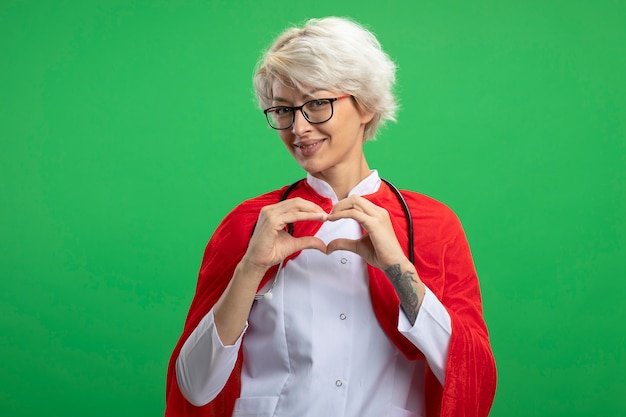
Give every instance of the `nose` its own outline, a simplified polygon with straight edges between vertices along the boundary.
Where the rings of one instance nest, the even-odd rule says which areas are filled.
[[[294,117],[294,121],[292,127],[292,131],[295,135],[300,136],[311,129],[311,125],[309,121],[305,118],[301,108],[300,111],[295,110]]]

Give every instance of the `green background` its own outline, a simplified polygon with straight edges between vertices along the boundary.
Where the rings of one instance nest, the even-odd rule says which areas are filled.
[[[261,52],[286,25],[325,15],[349,16],[369,26],[398,65],[398,90],[401,106],[397,124],[389,124],[366,149],[370,164],[399,187],[423,192],[450,205],[463,220],[481,280],[485,312],[499,371],[499,387],[491,416],[626,416],[625,302],[626,248],[626,3],[622,1],[340,1],[292,2],[237,1],[0,1],[0,416],[153,416],[163,414],[166,361],[181,331],[205,244],[223,215],[242,200],[279,187],[304,176],[257,110],[251,87],[252,70]]]

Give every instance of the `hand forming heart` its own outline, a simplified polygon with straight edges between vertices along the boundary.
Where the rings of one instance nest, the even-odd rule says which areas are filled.
[[[295,252],[305,249],[315,249],[328,254],[338,250],[346,250],[358,254],[368,263],[383,270],[390,266],[403,262],[406,258],[395,235],[387,210],[374,204],[362,197],[354,195],[340,201],[333,208],[329,215],[315,203],[299,198],[292,198],[263,208],[260,213],[256,227],[244,259],[256,268],[263,272]],[[314,236],[294,237],[284,230],[289,223],[308,220],[319,221],[333,221],[350,218],[358,222],[366,232],[360,239],[349,239],[341,238],[333,240],[326,245],[322,240]]]
[[[363,197],[353,195],[337,203],[333,208],[327,220],[333,221],[345,218],[350,218],[356,220],[366,232],[360,239],[337,239],[328,243],[326,254],[338,250],[348,250],[361,256],[368,264],[384,270],[390,266],[398,264],[407,259],[397,239],[387,210],[374,204]]]

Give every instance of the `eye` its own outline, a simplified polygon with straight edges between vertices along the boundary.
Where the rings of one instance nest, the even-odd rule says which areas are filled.
[[[307,103],[307,108],[312,109],[319,109],[329,104],[328,100],[322,99],[315,99],[317,100],[312,100]]]
[[[306,103],[305,106],[308,112],[313,112],[326,111],[327,108],[330,103],[331,102],[327,100],[322,98],[320,99],[312,100]]]
[[[288,115],[293,111],[291,107],[275,107],[273,110],[277,117],[278,116],[284,116]]]

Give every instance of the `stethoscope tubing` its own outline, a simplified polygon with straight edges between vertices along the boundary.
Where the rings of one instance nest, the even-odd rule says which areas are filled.
[[[414,237],[413,222],[410,210],[408,205],[406,201],[398,188],[394,186],[391,182],[385,179],[381,178],[381,179],[394,193],[397,197],[402,206],[405,216],[407,222],[408,242],[408,256],[411,263],[415,266],[414,257]]]

